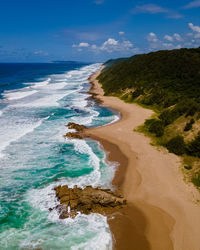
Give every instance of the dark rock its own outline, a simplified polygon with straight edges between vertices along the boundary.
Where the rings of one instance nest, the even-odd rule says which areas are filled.
[[[64,137],[66,137],[74,139],[83,139],[84,135],[84,133],[83,133],[86,128],[84,125],[77,124],[72,122],[68,123],[66,126],[70,129],[74,129],[77,131],[75,132],[69,132],[64,135]]]
[[[66,137],[74,139],[83,139],[83,136],[78,132],[69,132],[65,134],[64,137]]]
[[[126,200],[122,196],[122,195],[116,192],[112,192],[112,191],[108,189],[94,188],[92,186],[88,186],[82,190],[76,186],[74,188],[70,188],[67,186],[59,186],[54,189],[56,191],[56,195],[61,205],[56,208],[60,214],[60,218],[75,217],[79,211],[80,212],[85,214],[94,213],[109,214],[113,212],[117,209],[121,208],[126,205]],[[70,212],[68,212],[68,207],[70,208]]]
[[[74,129],[78,132],[81,132],[87,128],[83,125],[78,124],[71,122],[66,125],[69,129]]]
[[[61,204],[65,203],[69,203],[70,197],[69,195],[65,195],[60,198],[60,202]]]

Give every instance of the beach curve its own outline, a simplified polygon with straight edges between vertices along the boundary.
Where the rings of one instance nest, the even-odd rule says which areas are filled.
[[[183,182],[179,170],[180,159],[176,156],[168,153],[164,150],[159,151],[154,147],[150,145],[150,139],[132,130],[137,127],[153,114],[153,111],[141,107],[135,104],[126,103],[116,97],[109,96],[104,96],[103,90],[96,79],[100,71],[97,71],[90,79],[92,86],[90,93],[94,94],[96,99],[100,99],[104,106],[113,108],[121,113],[121,119],[117,122],[102,127],[92,128],[88,131],[89,136],[99,141],[107,152],[109,152],[108,159],[112,161],[118,161],[120,164],[113,181],[113,185],[117,186],[123,193],[129,204],[128,208],[122,213],[108,219],[114,239],[114,244],[116,249],[143,249],[168,250],[172,249],[179,250],[199,250],[199,245],[198,228],[200,224],[199,204],[195,204],[194,199],[199,197],[199,193],[192,187],[190,187]]]

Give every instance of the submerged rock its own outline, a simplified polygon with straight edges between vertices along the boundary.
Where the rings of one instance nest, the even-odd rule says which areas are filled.
[[[77,185],[73,188],[69,188],[66,184],[65,186],[59,186],[55,188],[56,196],[60,202],[59,212],[60,214],[60,218],[62,219],[70,217],[74,217],[80,212],[86,214],[92,213],[109,214],[115,211],[116,209],[121,208],[126,205],[126,201],[121,194],[113,192],[108,189],[94,188],[92,186],[88,186],[83,189],[77,188]]]

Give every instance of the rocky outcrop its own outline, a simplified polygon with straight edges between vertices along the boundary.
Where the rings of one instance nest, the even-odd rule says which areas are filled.
[[[81,133],[77,132],[69,132],[65,134],[64,137],[67,137],[73,139],[83,139],[83,135]]]
[[[66,126],[70,129],[74,129],[78,132],[84,132],[82,131],[86,129],[87,128],[83,125],[78,124],[71,122],[69,122]]]
[[[112,213],[118,209],[124,207],[126,204],[126,200],[122,196],[122,195],[116,192],[112,192],[112,191],[108,189],[94,188],[92,186],[88,186],[82,190],[76,186],[74,188],[70,188],[67,186],[59,186],[55,188],[56,196],[60,202],[60,206],[57,207],[60,214],[60,218],[75,217],[79,211],[80,212],[85,214],[94,213],[98,213],[106,215]]]
[[[74,129],[77,131],[75,132],[69,132],[64,135],[64,137],[67,137],[73,139],[83,139],[84,135],[83,133],[86,128],[84,125],[77,124],[72,122],[68,123],[66,126],[70,129]]]

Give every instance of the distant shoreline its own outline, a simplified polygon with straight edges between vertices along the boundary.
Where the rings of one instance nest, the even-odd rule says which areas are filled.
[[[151,110],[142,108],[135,104],[129,104],[124,102],[116,97],[108,96],[104,96],[104,92],[96,79],[100,71],[98,71],[89,78],[92,85],[89,92],[96,99],[109,108],[113,108],[121,113],[121,119],[117,122],[106,126],[88,129],[88,133],[90,137],[99,141],[108,153],[108,160],[120,162],[120,165],[111,184],[120,189],[125,197],[128,201],[128,208],[108,219],[109,224],[113,235],[114,249],[146,250],[150,249],[157,250],[168,250],[172,249],[179,250],[198,250],[199,245],[198,234],[198,229],[200,222],[199,208],[188,198],[191,191],[182,180],[178,170],[179,158],[175,155],[164,152],[160,152],[155,148],[149,144],[149,139],[143,135],[132,131],[141,124],[154,113]],[[189,216],[193,218],[189,222]]]

